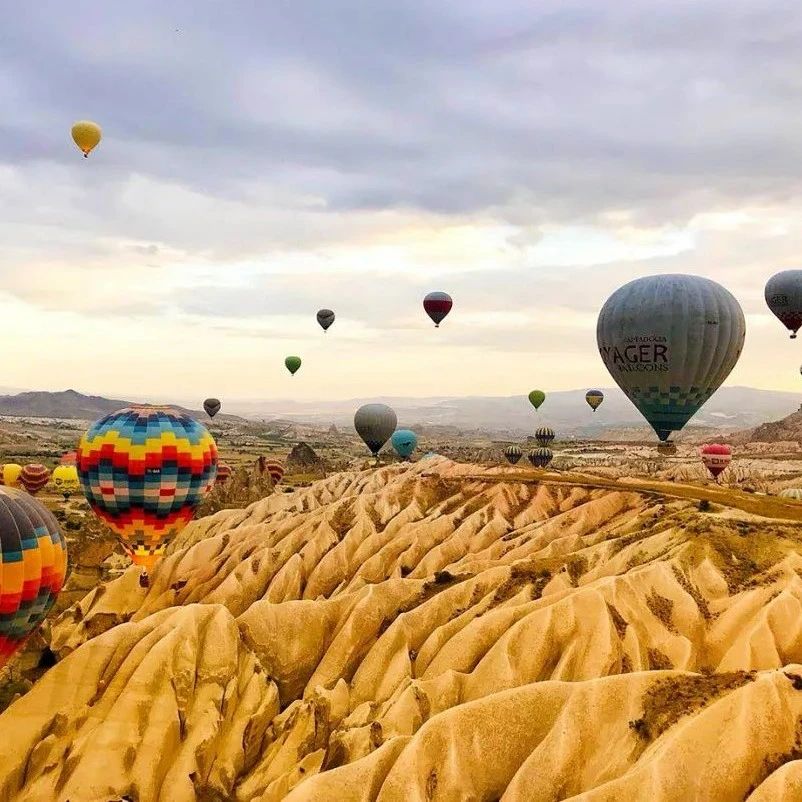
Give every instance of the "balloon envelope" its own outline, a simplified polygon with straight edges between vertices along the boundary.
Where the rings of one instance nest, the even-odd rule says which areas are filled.
[[[538,444],[542,447],[547,447],[555,439],[555,432],[549,427],[539,427],[535,433],[535,438]]]
[[[450,311],[453,305],[453,301],[450,295],[444,292],[436,291],[426,295],[423,302],[423,306],[426,312],[435,324],[435,327],[439,327],[440,322],[445,318]]]
[[[738,360],[745,339],[745,319],[738,301],[724,288],[709,279],[689,275],[668,274],[637,279],[616,290],[600,310],[597,326],[597,341],[601,357],[614,379],[653,428],[661,440],[666,440],[672,432],[680,430],[724,381]]]
[[[83,491],[93,511],[116,533],[135,564],[149,568],[161,557],[168,542],[192,519],[195,509],[215,482],[218,449],[207,428],[190,416],[166,406],[137,405],[108,415],[95,422],[83,436],[78,447],[78,471]]]
[[[770,310],[791,332],[791,338],[796,338],[798,329],[802,326],[802,269],[781,271],[769,279],[765,288],[765,300]]]
[[[266,470],[274,486],[280,483],[284,475],[285,471],[284,466],[280,462],[273,460],[267,460],[264,465],[264,470]]]
[[[553,459],[553,453],[549,448],[541,447],[532,451],[528,454],[528,458],[532,465],[539,468],[546,468]]]
[[[79,492],[81,488],[76,465],[61,464],[55,467],[51,476],[51,480],[55,490],[66,497],[75,492]]]
[[[394,431],[397,425],[397,416],[393,409],[386,405],[378,403],[365,404],[356,411],[354,418],[354,428],[375,457]]]
[[[2,487],[0,491],[0,612],[0,669],[25,642],[29,635],[37,629],[52,608],[64,582],[67,566],[67,550],[65,540],[53,515],[39,502],[27,494],[17,489]]]
[[[586,401],[594,412],[600,406],[604,399],[603,391],[595,390],[589,390],[586,394]]]
[[[301,359],[297,356],[289,356],[285,358],[285,365],[291,374],[294,375],[300,367],[302,363]]]
[[[729,466],[732,457],[730,447],[722,444],[709,444],[703,446],[700,452],[703,463],[713,477],[717,478]]]
[[[0,476],[2,480],[1,484],[8,486],[17,486],[22,472],[22,466],[15,463],[7,463],[2,466],[2,471],[0,471]]]
[[[221,408],[221,403],[218,399],[214,398],[207,398],[203,403],[204,409],[211,419],[218,413]]]
[[[799,501],[802,501],[802,489],[798,488],[786,488],[779,493],[780,497],[787,498]]]
[[[528,394],[528,398],[533,407],[537,410],[541,406],[544,401],[546,397],[545,393],[540,390],[533,390]]]
[[[102,134],[100,126],[92,121],[83,120],[75,123],[72,127],[71,132],[74,142],[83,153],[85,157],[99,144]]]
[[[47,467],[39,463],[28,464],[23,467],[19,477],[19,483],[26,491],[32,495],[37,493],[48,483],[51,473]]]
[[[222,462],[218,462],[215,484],[224,484],[230,477],[232,473],[232,468],[227,464]]]
[[[512,464],[517,464],[523,455],[523,451],[519,446],[515,445],[511,445],[505,448],[504,454],[507,460]]]
[[[405,459],[411,455],[417,446],[417,437],[413,431],[406,429],[399,429],[394,432],[391,437],[391,444],[393,448],[399,456]]]
[[[335,320],[335,314],[332,310],[326,309],[320,309],[317,313],[316,317],[317,321],[324,331],[325,331],[332,325]]]

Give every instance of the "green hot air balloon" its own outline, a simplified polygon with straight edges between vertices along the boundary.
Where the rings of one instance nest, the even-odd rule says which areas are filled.
[[[354,428],[373,455],[377,456],[379,451],[395,431],[397,424],[397,417],[395,411],[387,405],[375,403],[364,405],[357,410],[354,417]]]
[[[297,372],[301,365],[303,361],[297,356],[289,356],[285,358],[285,366],[293,376]]]
[[[544,401],[546,397],[545,393],[540,390],[533,390],[528,394],[528,398],[533,407],[537,410],[541,406]]]
[[[604,399],[603,392],[598,390],[588,390],[585,397],[588,404],[594,412],[600,406]]]
[[[731,293],[717,283],[703,277],[677,274],[666,274],[637,279],[616,290],[600,310],[597,326],[597,341],[601,357],[614,379],[656,432],[661,441],[667,440],[672,431],[679,431],[711,396],[729,374],[739,358],[745,338],[745,319],[740,305]]]

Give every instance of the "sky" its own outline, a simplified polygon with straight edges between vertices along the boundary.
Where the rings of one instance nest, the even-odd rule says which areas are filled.
[[[727,383],[790,391],[801,387],[802,340],[792,341],[764,304],[763,287],[772,273],[802,264],[802,5],[778,0],[622,0],[614,3],[595,0],[259,0],[99,3],[19,3],[0,28],[0,311],[6,333],[2,385],[35,389],[74,389],[117,397],[337,399],[378,396],[503,395],[613,385],[595,346],[598,309],[618,286],[640,276],[669,272],[701,274],[722,283],[739,299],[747,318],[746,349]],[[89,118],[103,127],[103,142],[84,160],[70,138],[71,124]],[[451,293],[455,309],[438,330],[423,313],[422,297],[432,289]],[[338,319],[325,335],[314,320],[318,308],[333,308]],[[293,378],[282,363],[289,353],[301,356],[304,364]]]

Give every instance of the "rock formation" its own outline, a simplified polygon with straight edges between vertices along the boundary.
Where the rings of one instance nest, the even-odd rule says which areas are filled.
[[[540,473],[521,467],[480,468],[435,457],[419,462],[335,475],[291,494],[273,494],[243,509],[227,509],[187,526],[145,588],[138,586],[136,569],[95,589],[53,623],[51,647],[60,660],[30,691],[0,716],[0,732],[14,734],[3,742],[0,781],[1,802],[136,800],[333,801],[530,800],[798,800],[802,781],[802,527],[802,505],[721,488]]]

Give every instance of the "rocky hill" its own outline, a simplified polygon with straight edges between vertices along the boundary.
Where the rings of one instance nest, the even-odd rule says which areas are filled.
[[[802,442],[802,409],[778,421],[765,423],[748,432],[748,439],[757,442]]]
[[[11,802],[124,799],[189,801],[436,800],[680,800],[705,799],[763,802],[794,798],[802,784],[799,725],[802,708],[802,504],[720,488],[461,465],[436,456],[418,463],[334,475],[303,490],[270,496],[243,510],[225,510],[187,526],[144,589],[134,569],[91,592],[52,626],[51,648],[59,660],[31,690],[0,715],[0,732],[9,732],[0,763],[0,800]]]

